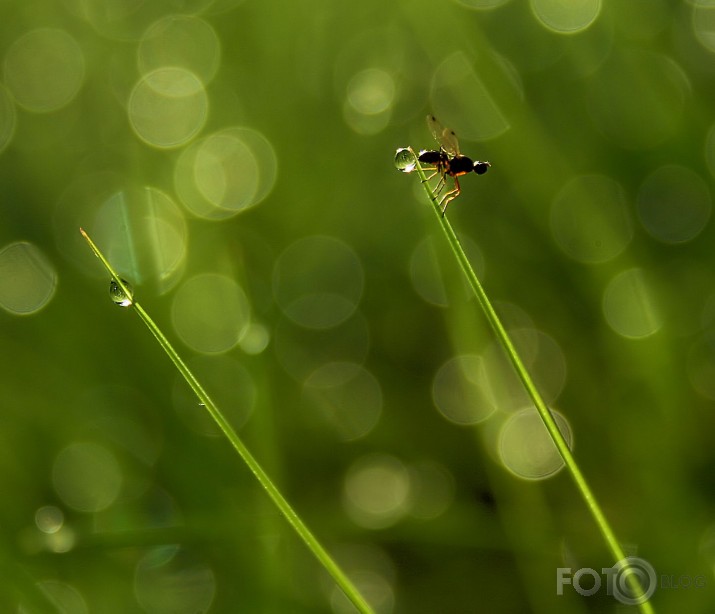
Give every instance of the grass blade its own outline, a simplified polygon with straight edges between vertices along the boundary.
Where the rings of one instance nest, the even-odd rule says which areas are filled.
[[[221,430],[276,506],[306,545],[361,614],[373,614],[373,611],[357,589],[301,519],[244,444],[228,421],[159,328],[141,306],[132,300],[127,306],[132,306],[144,323],[210,414]],[[113,280],[127,297],[133,294],[85,231],[80,228],[80,232],[110,275]]]
[[[588,508],[616,562],[623,562],[623,569],[633,595],[642,595],[644,591],[637,578],[636,571],[630,568],[627,558],[595,497],[545,402],[540,394],[474,271],[447,217],[443,215],[437,199],[429,185],[427,178],[414,152],[409,150],[414,158],[413,163],[431,203],[439,224],[489,323],[546,427],[548,432]],[[644,614],[653,614],[653,607],[647,600],[637,605]],[[402,154],[404,163],[407,155]]]

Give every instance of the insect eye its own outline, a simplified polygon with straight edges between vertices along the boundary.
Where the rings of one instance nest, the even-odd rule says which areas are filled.
[[[478,161],[474,163],[474,172],[480,175],[481,175],[487,172],[490,167],[490,163],[488,162],[487,162]]]

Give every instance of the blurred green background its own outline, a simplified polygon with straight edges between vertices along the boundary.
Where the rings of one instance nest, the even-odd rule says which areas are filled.
[[[467,176],[448,213],[499,312],[573,442],[575,455],[628,554],[641,556],[656,570],[653,603],[658,612],[713,612],[715,557],[715,258],[711,217],[715,146],[715,6],[706,0],[367,2],[215,0],[76,0],[16,2],[0,2],[0,320],[2,347],[0,434],[0,611],[81,613],[344,612],[354,611],[273,507],[132,310],[111,305],[107,276],[77,232],[83,226],[114,263],[310,527],[381,613],[544,612],[612,612],[628,610],[602,587],[587,598],[568,585],[557,595],[557,568],[601,570],[614,564],[584,504],[557,461],[460,274],[415,175],[400,174],[392,164],[396,147],[435,148],[424,119],[431,112],[459,134],[463,153],[493,164],[487,176]]]

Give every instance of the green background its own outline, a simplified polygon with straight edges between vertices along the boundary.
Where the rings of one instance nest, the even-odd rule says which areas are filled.
[[[708,46],[715,12],[705,3],[673,1],[511,2],[229,2],[66,0],[62,2],[0,2],[0,53],[4,91],[0,148],[0,250],[21,240],[41,252],[40,269],[53,271],[57,289],[41,310],[25,316],[1,310],[2,367],[0,371],[0,609],[4,612],[198,612],[318,612],[349,612],[323,571],[275,510],[224,438],[207,436],[190,420],[171,364],[137,317],[107,300],[108,278],[77,232],[83,225],[134,285],[139,300],[231,416],[234,404],[250,406],[251,415],[237,424],[243,439],[308,524],[381,612],[616,612],[620,605],[604,589],[582,598],[569,585],[556,595],[557,567],[602,569],[614,563],[566,472],[541,481],[516,478],[489,451],[502,422],[517,408],[502,400],[516,393],[507,379],[490,416],[476,425],[454,425],[436,410],[432,385],[441,366],[456,355],[490,356],[492,335],[463,282],[415,174],[398,173],[392,162],[396,147],[435,148],[423,118],[432,111],[460,136],[463,153],[492,163],[489,174],[467,176],[447,216],[470,250],[485,288],[511,328],[541,331],[557,350],[532,360],[542,382],[563,379],[550,401],[571,426],[576,457],[626,551],[649,561],[659,576],[653,604],[658,612],[711,612],[715,601],[715,455],[715,312],[713,230],[709,221],[714,163],[715,56]],[[138,55],[147,30],[159,19],[190,14],[208,24],[220,46],[220,59],[203,88],[209,110],[196,135],[172,146],[157,147],[132,130],[130,92],[145,74]],[[201,219],[185,208],[175,177],[182,152],[203,137],[237,125],[255,130],[270,144],[278,169],[261,203],[224,219]],[[213,272],[240,284],[262,343],[203,352],[183,342],[175,320],[176,295],[186,279]],[[101,217],[108,200],[149,186],[173,201],[186,232],[186,252],[168,284],[158,279],[142,224],[141,198],[117,209],[125,218]],[[410,490],[403,510],[373,526],[355,517],[345,499],[346,485],[364,462],[386,463]],[[63,56],[15,61],[16,42],[30,31],[61,30],[76,42],[83,68],[67,102],[53,108],[33,109],[26,96],[54,101],[73,65]],[[91,491],[119,478],[114,498],[99,510],[78,510],[57,485],[63,462],[77,445],[109,464],[74,465],[68,476]],[[321,291],[344,291],[334,325],[309,328],[295,323],[281,295],[283,282],[290,296],[316,292],[301,314],[322,320]],[[347,361],[369,384],[324,395],[308,384],[314,368]],[[345,437],[325,416],[364,403],[380,415],[359,437]],[[292,244],[312,236],[330,237],[325,253],[303,246],[302,277],[291,273]],[[424,465],[437,469],[436,492],[409,476]],[[64,518],[55,532],[42,531],[38,519],[48,510]],[[0,285],[11,288],[15,263],[2,259]],[[221,314],[221,297],[208,297],[207,320]],[[433,515],[415,511],[441,496],[445,504]]]

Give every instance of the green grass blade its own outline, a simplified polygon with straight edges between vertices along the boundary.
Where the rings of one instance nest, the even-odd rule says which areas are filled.
[[[506,353],[521,382],[537,410],[578,489],[593,517],[604,539],[616,562],[626,561],[626,556],[565,440],[544,400],[539,392],[479,281],[448,219],[443,214],[436,197],[429,185],[427,178],[416,156],[414,158],[415,169],[432,204],[434,212],[450,246],[496,336]],[[631,589],[634,595],[642,595],[643,591],[633,570],[625,564],[624,568]],[[653,614],[654,610],[647,600],[638,605],[643,614]]]
[[[374,614],[372,609],[353,584],[304,523],[244,444],[230,424],[159,328],[141,306],[132,300],[131,305],[200,400],[236,451],[250,469],[270,498],[309,549],[361,614]],[[80,232],[115,282],[127,296],[131,296],[131,292],[86,232],[80,228]]]

